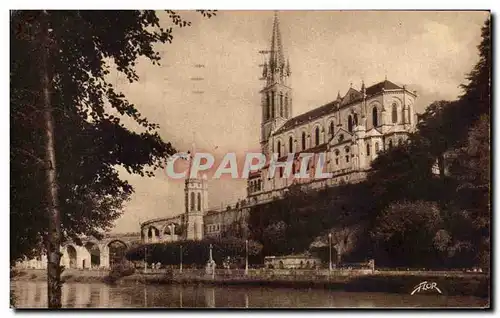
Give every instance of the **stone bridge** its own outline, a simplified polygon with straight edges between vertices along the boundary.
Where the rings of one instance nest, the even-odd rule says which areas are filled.
[[[113,263],[118,262],[122,260],[127,250],[134,244],[140,244],[141,240],[141,233],[127,233],[123,234],[108,234],[101,241],[91,237],[83,238],[81,246],[73,242],[65,243],[61,248],[62,255],[60,264],[66,268],[79,269],[109,269]],[[45,254],[31,260],[26,260],[17,264],[18,267],[25,268],[32,268],[41,269],[47,267],[47,258]]]
[[[173,217],[152,219],[145,222],[141,223],[141,227],[142,241],[145,243],[166,242],[173,241],[177,241],[183,239],[185,235],[185,230],[183,225],[185,224],[185,215],[181,214]]]

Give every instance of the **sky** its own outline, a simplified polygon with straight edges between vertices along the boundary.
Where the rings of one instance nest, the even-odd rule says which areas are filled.
[[[433,100],[454,100],[461,92],[459,86],[477,61],[481,27],[488,16],[488,12],[470,11],[282,11],[278,13],[285,57],[289,57],[292,74],[293,117],[336,99],[338,91],[343,95],[350,86],[359,89],[363,80],[368,87],[385,79],[417,91],[416,110],[421,113]],[[242,153],[259,150],[261,111],[259,92],[264,83],[260,79],[265,56],[258,51],[270,49],[274,11],[219,11],[215,17],[208,19],[193,11],[180,11],[181,16],[193,23],[190,27],[173,29],[173,43],[156,45],[162,57],[161,66],[155,66],[146,60],[140,60],[136,69],[141,80],[132,84],[127,83],[117,74],[115,83],[144,116],[160,125],[160,135],[180,151],[186,151],[194,146],[196,150],[209,152],[220,158],[227,152]],[[184,182],[169,179],[164,171],[158,171],[153,178],[130,175],[121,170],[121,176],[134,185],[135,191],[112,232],[139,232],[139,223],[148,219],[178,215],[184,212]],[[221,207],[245,197],[246,180],[209,180],[209,207]],[[171,24],[164,12],[159,12],[160,24],[165,28]],[[196,68],[195,64],[203,64],[205,68]]]

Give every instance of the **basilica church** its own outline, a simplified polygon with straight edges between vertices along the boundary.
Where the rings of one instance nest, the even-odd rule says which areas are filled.
[[[326,161],[322,168],[324,173],[331,173],[331,177],[324,179],[307,178],[301,179],[283,177],[283,167],[278,168],[272,175],[269,165],[250,174],[247,185],[247,197],[236,204],[217,210],[208,210],[208,188],[206,179],[187,179],[185,183],[185,212],[175,217],[151,220],[143,223],[141,227],[143,241],[147,242],[181,240],[199,240],[206,236],[218,236],[236,223],[244,226],[246,218],[252,206],[269,202],[283,196],[290,186],[296,184],[301,186],[306,190],[311,190],[335,186],[341,183],[361,181],[365,178],[371,163],[377,156],[379,152],[405,141],[416,126],[415,101],[417,96],[416,92],[408,90],[405,85],[400,86],[386,79],[380,82],[368,85],[362,82],[359,88],[351,86],[345,94],[338,93],[330,102],[305,113],[294,116],[293,107],[293,89],[290,84],[293,69],[285,55],[283,46],[278,15],[275,13],[268,59],[263,66],[263,77],[265,84],[260,92],[261,122],[260,144],[262,153],[266,155],[277,154],[278,161],[285,161],[290,153],[295,154],[291,172],[295,174],[301,165],[301,153],[313,154],[307,165],[307,172],[314,175],[318,156],[323,153]]]

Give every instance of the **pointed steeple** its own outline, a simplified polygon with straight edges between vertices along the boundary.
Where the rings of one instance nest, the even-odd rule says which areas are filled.
[[[340,103],[341,99],[340,90],[339,92],[338,90],[337,101],[339,101]]]
[[[270,61],[276,66],[280,66],[284,64],[285,62],[281,37],[281,34],[279,26],[279,20],[278,16],[277,11],[275,11],[274,18],[273,26],[273,30],[271,42],[271,54]]]
[[[268,65],[269,69],[269,74],[268,78],[271,82],[275,82],[277,80],[281,80],[286,77],[289,69],[289,64],[286,64],[283,48],[280,29],[278,15],[276,10],[274,14],[273,30],[272,32],[271,43],[269,61]]]
[[[293,101],[290,77],[291,73],[290,62],[285,57],[285,53],[283,49],[282,38],[280,30],[280,23],[277,12],[275,10],[269,50],[265,50],[269,54],[267,62],[264,66],[264,72],[265,85],[260,92],[261,96],[262,117],[261,128],[261,151],[266,155],[272,151],[270,140],[272,133],[285,124],[285,122],[293,116],[293,112],[292,101]]]

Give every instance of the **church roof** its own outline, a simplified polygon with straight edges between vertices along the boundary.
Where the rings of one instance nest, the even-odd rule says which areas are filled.
[[[366,88],[366,92],[367,96],[373,95],[378,93],[382,91],[382,89],[386,90],[397,89],[401,89],[403,88],[387,80],[385,80],[383,81]]]
[[[321,117],[335,110],[338,104],[339,103],[335,101],[319,107],[290,119],[280,128],[274,133],[275,135],[280,133],[286,131],[291,128],[313,120],[317,118]]]
[[[299,126],[305,123],[328,114],[332,112],[337,108],[339,101],[337,100],[324,105],[292,118],[285,122],[273,135],[276,135],[286,131],[294,127]],[[367,97],[380,93],[382,90],[403,89],[403,88],[399,86],[388,80],[383,81],[375,84],[365,89]],[[360,92],[352,88],[350,88],[348,92],[341,101],[342,106],[358,100],[361,94]],[[358,93],[356,94],[350,94],[352,93]]]

